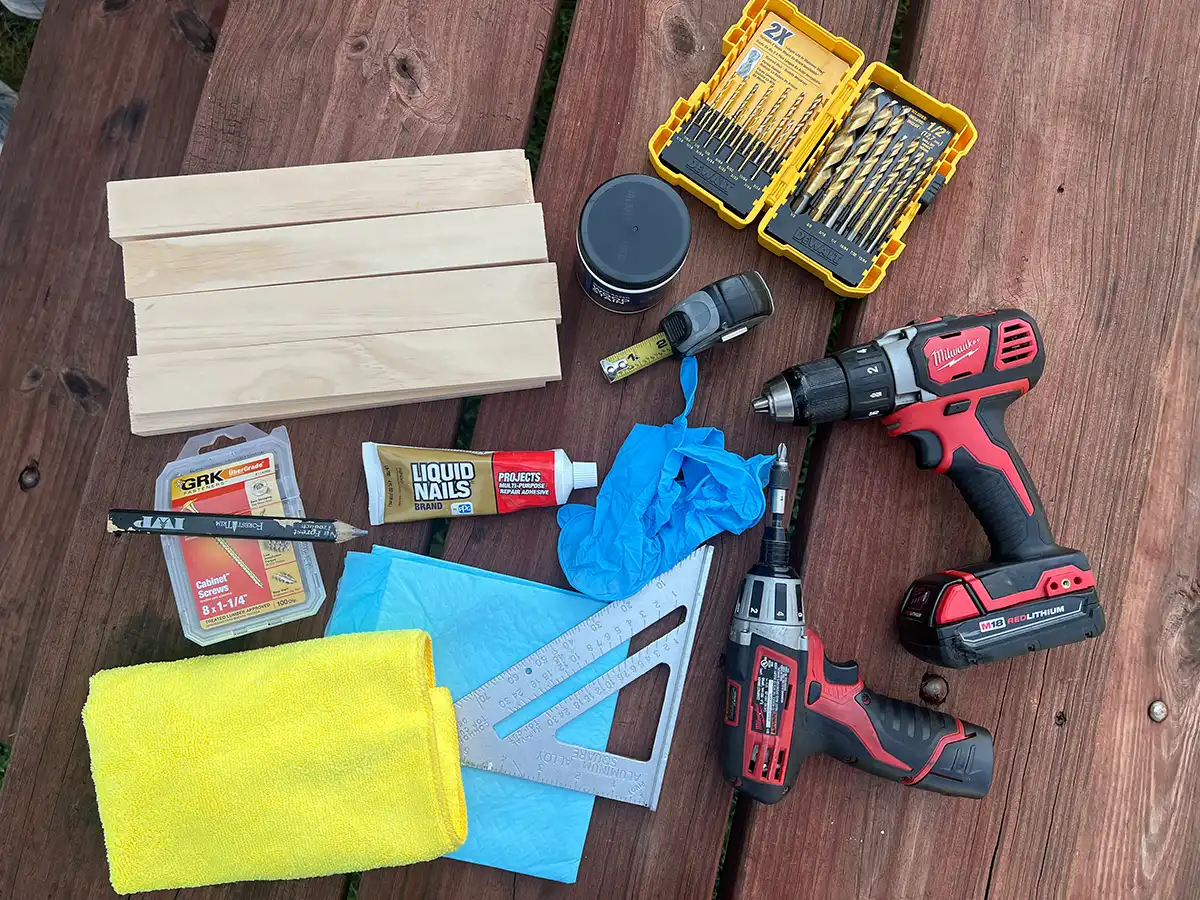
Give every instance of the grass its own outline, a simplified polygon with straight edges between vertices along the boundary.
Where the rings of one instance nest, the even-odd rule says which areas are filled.
[[[25,19],[14,15],[0,5],[0,80],[13,89],[19,92],[38,26],[38,21]]]
[[[4,776],[11,754],[11,746],[3,742],[0,742],[0,785],[2,785]]]

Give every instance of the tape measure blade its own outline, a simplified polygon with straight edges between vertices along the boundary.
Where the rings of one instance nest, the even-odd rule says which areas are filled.
[[[664,332],[660,332],[601,360],[601,369],[610,384],[623,379],[653,364],[671,356],[674,352]]]

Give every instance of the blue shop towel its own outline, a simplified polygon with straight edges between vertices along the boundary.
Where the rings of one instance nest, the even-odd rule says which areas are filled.
[[[724,530],[737,534],[758,523],[765,511],[764,490],[774,455],[760,455],[748,460],[724,448],[724,433],[713,427],[689,428],[686,422],[694,401],[698,378],[696,358],[684,357],[679,371],[686,407],[672,423],[663,426],[635,425],[621,448],[598,493],[595,507],[579,504],[563,505],[557,514],[561,530],[558,546],[560,565],[573,587],[589,596],[610,602],[631,596],[663,572],[671,569],[707,540]]]
[[[604,604],[570,591],[396,550],[376,546],[370,554],[348,553],[326,635],[379,630],[422,629],[430,633],[439,685],[448,687],[455,701],[603,608]],[[462,773],[468,813],[468,839],[450,858],[568,883],[576,880],[594,802],[594,796],[464,766]],[[561,727],[560,739],[594,749],[606,749],[616,704],[615,694]],[[529,705],[523,714],[505,722],[506,730],[522,725],[627,657],[628,644],[624,644]]]

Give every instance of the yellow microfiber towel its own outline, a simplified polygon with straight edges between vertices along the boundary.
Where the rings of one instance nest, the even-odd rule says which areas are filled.
[[[466,839],[467,826],[455,718],[450,692],[435,686],[430,638],[423,630],[344,635],[238,653],[101,671],[92,677],[83,716],[114,890],[120,894],[239,881],[320,876],[424,861],[454,850]]]

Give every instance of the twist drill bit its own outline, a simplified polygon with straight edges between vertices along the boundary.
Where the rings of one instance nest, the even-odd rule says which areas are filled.
[[[882,205],[884,198],[890,195],[897,185],[900,174],[907,171],[920,145],[920,136],[910,138],[903,151],[891,166],[886,176],[879,184],[869,202],[859,215],[855,209],[843,224],[842,229],[849,228],[853,222],[857,221],[857,225],[851,233],[851,239],[857,241],[863,236],[861,233]]]
[[[914,158],[891,195],[887,199],[868,228],[863,245],[873,247],[885,236],[897,216],[912,199],[913,189],[920,184],[922,172],[937,157],[919,152]]]
[[[734,132],[739,126],[739,120],[742,112],[753,99],[759,88],[759,83],[754,83],[744,95],[728,118],[724,127],[713,133],[718,140],[718,153],[722,144],[727,144]]]
[[[785,161],[794,149],[797,141],[804,131],[808,123],[825,98],[823,93],[818,93],[804,113],[793,127],[782,147],[778,152],[777,158],[772,161],[770,169],[773,173]]]
[[[789,131],[789,122],[796,110],[806,97],[806,91],[801,91],[785,112],[779,119],[763,147],[757,155],[758,165],[750,180],[756,179],[768,159],[775,151],[777,140]]]
[[[721,121],[717,123],[700,149],[705,149],[711,141],[724,131],[745,102],[745,95],[742,90],[747,86],[747,82],[741,80],[721,110]],[[741,102],[737,107],[733,107],[734,102],[741,98]]]
[[[692,116],[683,132],[686,136],[695,127],[700,134],[710,126],[712,119],[722,113],[717,110],[730,94],[733,88],[735,81],[731,79],[719,86],[710,101],[705,101],[700,104],[700,109]]]
[[[882,93],[882,88],[872,88],[859,101],[844,122],[838,134],[830,144],[819,162],[818,167],[809,178],[803,190],[793,203],[793,212],[802,212],[808,205],[816,194],[832,177],[835,166],[843,159],[854,143],[856,132],[868,123],[876,112],[878,96]]]
[[[731,147],[730,154],[726,161],[731,162],[735,154],[740,153],[748,141],[752,140],[754,127],[760,111],[770,96],[772,88],[768,87],[762,96],[751,110],[742,127],[743,133],[735,137]]]
[[[815,220],[820,220],[846,184],[860,167],[862,160],[871,152],[896,112],[897,102],[891,100],[872,119],[862,134],[850,149],[826,187],[810,216]]]
[[[836,225],[847,209],[858,210],[870,197],[891,163],[895,161],[896,154],[900,148],[898,133],[904,122],[907,113],[903,109],[899,114],[895,115],[886,129],[881,132],[860,164],[852,179],[845,189],[840,203],[825,223],[830,227]]]
[[[785,87],[760,122],[754,134],[749,146],[753,146],[754,142],[762,143],[762,134],[775,120],[780,107],[786,99],[790,89]],[[739,168],[739,173],[751,160],[752,156],[758,155],[757,149],[752,152],[746,152],[745,157]]]

